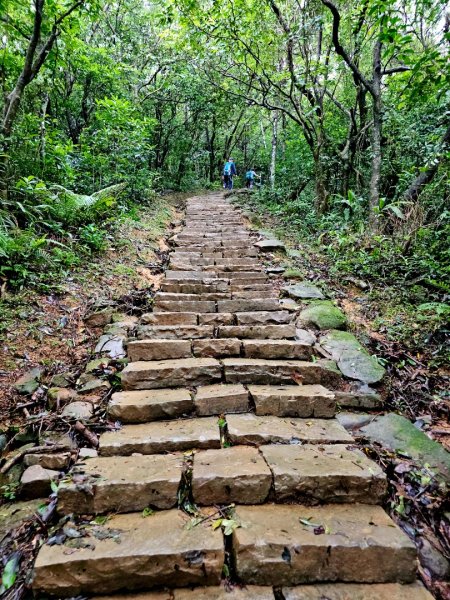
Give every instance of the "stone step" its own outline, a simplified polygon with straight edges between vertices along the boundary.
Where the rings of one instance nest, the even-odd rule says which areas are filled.
[[[315,385],[270,386],[258,385],[249,385],[248,390],[255,407],[256,416],[270,416],[308,418],[312,417],[321,418],[331,418],[335,415],[336,403],[334,393],[323,386]]]
[[[145,424],[125,425],[121,430],[104,432],[100,437],[99,451],[101,456],[128,456],[134,453],[149,454],[157,454],[167,452],[187,451],[194,448],[201,449],[220,448],[220,433],[217,418],[213,417],[198,418],[168,421],[157,421]]]
[[[271,283],[255,283],[251,284],[242,282],[238,282],[230,282],[230,288],[231,292],[239,292],[246,291],[250,292],[259,291],[272,291],[275,289]]]
[[[249,409],[249,394],[242,384],[238,383],[233,385],[221,384],[215,384],[208,386],[198,387],[194,398],[194,402],[196,413],[200,416],[205,416],[247,412]]]
[[[216,326],[223,325],[231,325],[235,323],[235,315],[231,313],[206,313],[198,315],[198,321],[199,325],[205,324],[206,325],[212,325]]]
[[[227,292],[216,292],[200,294],[187,294],[179,293],[161,292],[157,292],[154,298],[154,302],[165,301],[180,301],[178,302],[187,301],[212,301],[230,299],[232,298],[231,291]]]
[[[212,301],[203,301],[199,300],[195,301],[164,301],[159,299],[155,301],[153,308],[154,312],[185,312],[208,313],[216,312],[216,302]]]
[[[236,315],[237,325],[253,325],[276,324],[287,324],[293,321],[293,314],[285,310],[279,310],[281,306],[278,306],[278,310],[268,311],[263,310],[259,311],[258,309],[252,312],[237,312]],[[235,301],[239,303],[239,300]]]
[[[188,293],[193,294],[212,293],[225,292],[230,291],[230,283],[228,279],[210,279],[209,281],[203,282],[190,281],[189,283],[172,280],[173,281],[163,281],[161,284],[161,289],[163,292],[176,293]]]
[[[95,597],[95,600],[273,600],[281,598],[285,600],[433,600],[433,596],[425,589],[421,583],[407,584],[402,585],[397,583],[379,584],[328,583],[330,584],[314,584],[281,588],[281,595],[275,596],[271,586],[252,586],[236,587],[228,591],[224,586],[187,589],[171,589],[166,592],[149,592],[121,595]]]
[[[143,325],[136,328],[136,335],[139,340],[152,339],[194,339],[211,338],[214,334],[214,325],[209,325]],[[221,336],[224,337],[233,337],[231,336]],[[294,329],[294,336],[295,334],[295,326]]]
[[[247,299],[278,298],[278,293],[274,288],[270,288],[266,290],[253,290],[255,291],[248,290],[244,290],[231,292],[231,299],[235,300],[238,299]]]
[[[272,473],[266,462],[256,448],[240,446],[215,450],[207,450],[196,453],[194,460],[194,465],[192,477],[192,489],[194,501],[200,505],[208,505],[236,503],[243,504],[256,504],[264,502],[268,496],[272,485]]]
[[[318,444],[351,443],[354,439],[336,419],[318,419],[284,418],[272,416],[257,416],[253,414],[230,414],[226,416],[228,438],[233,445],[253,445],[258,446],[266,444],[299,444],[303,443]]]
[[[256,325],[240,326],[236,325],[228,326],[219,326],[217,333],[217,337],[222,338],[235,337],[245,339],[287,339],[296,337],[296,328],[294,324],[288,324],[286,325]]]
[[[174,389],[161,389],[137,391],[123,391],[114,393],[109,402],[107,410],[109,418],[121,421],[123,423],[144,423],[157,420],[167,419],[171,419],[187,415],[193,411],[194,405],[191,392],[189,390],[181,388]]]
[[[257,299],[247,299],[225,300],[220,300],[217,302],[218,312],[226,312],[237,313],[261,311],[280,311],[280,304],[278,298],[261,298]]]
[[[181,312],[162,312],[160,313],[146,313],[142,315],[140,321],[142,324],[159,325],[198,325],[198,318],[197,313]]]
[[[88,525],[83,529],[88,536],[86,547],[72,548],[65,545],[43,545],[39,551],[35,566],[33,589],[35,593],[43,592],[58,598],[110,593],[126,589],[146,589],[159,586],[219,585],[224,561],[223,535],[220,529],[213,530],[210,526],[186,527],[190,519],[180,511],[174,509],[155,513],[152,517],[143,518],[142,512],[111,516],[104,525]]]
[[[160,509],[169,509],[176,505],[178,488],[180,483],[183,467],[183,455],[166,454],[160,455],[100,457],[92,458],[77,464],[72,468],[67,479],[62,481],[58,489],[58,512],[65,514],[103,514],[111,512],[122,513],[140,511],[148,507]]]
[[[204,385],[219,382],[222,376],[221,363],[213,358],[188,358],[183,359],[152,361],[141,361],[129,363],[121,373],[122,386],[124,390],[134,390],[151,389],[192,385]]]
[[[333,445],[306,445],[266,445],[260,447],[260,452],[273,473],[274,499],[278,502],[289,502],[296,501],[316,504],[315,502],[381,504],[387,490],[386,476],[381,468],[361,451],[341,444]]]
[[[267,281],[267,275],[262,271],[227,271],[220,267],[216,267],[217,271],[216,272],[218,278],[228,278],[230,282],[234,282],[244,280],[247,282],[259,282],[259,283]]]
[[[192,345],[191,340],[167,339],[149,339],[147,340],[138,340],[129,342],[127,346],[127,353],[130,361],[148,361],[174,359],[188,358],[192,356]]]
[[[256,340],[248,339],[242,341],[243,349],[243,356],[247,358],[280,359],[293,359],[310,360],[315,353],[312,346],[299,341],[285,340]]]
[[[213,357],[217,358],[226,357],[239,357],[241,352],[241,340],[234,338],[225,338],[221,339],[201,339],[192,341],[192,352],[195,357]]]
[[[336,387],[341,382],[341,376],[333,362],[321,359],[314,362],[310,362],[298,360],[273,360],[242,358],[223,358],[225,383],[231,383],[240,382],[246,384],[291,384],[298,378],[305,384],[321,384],[331,388]]]
[[[432,600],[433,596],[425,589],[421,583],[403,584],[394,583],[380,584],[363,584],[341,583],[333,583],[329,584],[304,585],[288,588],[282,588],[282,591],[284,600],[389,600]],[[175,594],[174,600],[181,600]]]
[[[315,504],[320,502],[380,504],[387,490],[386,478],[381,468],[363,454],[360,450],[347,448],[341,444],[324,446],[314,445],[276,445],[263,445],[259,450],[246,446],[237,446],[215,450],[200,451],[195,454],[192,478],[192,488],[194,501],[201,505],[230,504],[259,504],[265,502],[271,492],[271,498],[277,502],[304,501]]]
[[[267,586],[248,586],[242,587],[236,586],[229,590],[223,585],[221,586],[216,586],[191,588],[171,589],[166,592],[149,592],[120,595],[95,597],[95,600],[274,600],[275,598],[272,588]],[[421,598],[412,595],[411,600],[429,600],[421,597]],[[394,597],[389,600],[408,600],[405,598],[400,598]],[[385,600],[384,596],[381,600]]]
[[[271,505],[237,507],[235,517],[242,525],[235,529],[232,536],[233,552],[237,575],[243,584],[286,586],[304,583],[343,581],[359,583],[414,582],[416,574],[416,552],[414,544],[388,516],[381,507],[351,504],[314,507],[298,505],[293,506]]]

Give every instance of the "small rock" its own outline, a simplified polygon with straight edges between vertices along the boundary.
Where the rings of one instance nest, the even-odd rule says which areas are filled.
[[[48,390],[48,404],[50,408],[60,408],[73,401],[77,398],[77,393],[75,390],[66,388],[53,387]]]
[[[113,308],[106,308],[106,309],[99,311],[93,313],[86,318],[85,321],[86,324],[91,327],[103,327],[111,322],[112,317],[113,313]]]
[[[322,330],[327,329],[344,329],[347,322],[346,315],[330,301],[315,301],[302,311],[297,322],[297,326],[312,324]]]
[[[268,239],[257,242],[254,245],[263,251],[268,251],[277,250],[285,252],[286,248],[283,242],[274,238],[275,239]]]
[[[305,329],[296,329],[296,339],[302,343],[305,344],[311,345],[315,344],[316,340],[316,336],[310,331]]]
[[[8,440],[6,435],[4,434],[0,434],[0,452],[1,452],[5,449]]]
[[[24,456],[24,465],[27,467],[38,465],[45,469],[56,470],[62,470],[68,467],[71,457],[71,452],[62,452],[64,453],[32,454],[28,454]]]
[[[283,273],[285,269],[284,267],[276,266],[270,266],[266,268],[266,272],[269,274],[279,274]]]
[[[324,295],[318,287],[311,283],[307,282],[301,282],[301,283],[290,285],[284,286],[280,290],[290,297],[296,299],[324,299]]]
[[[425,537],[421,537],[419,541],[418,553],[421,566],[427,569],[432,576],[437,579],[447,581],[450,577],[450,561],[448,561],[444,555],[442,550],[440,551]]]
[[[72,439],[68,433],[64,433],[53,431],[48,431],[40,435],[39,440],[39,445],[60,445],[64,449],[71,450],[77,448],[76,442]]]
[[[46,469],[38,465],[34,465],[27,468],[24,472],[21,478],[21,493],[24,498],[31,499],[47,496],[51,491],[51,481],[57,479],[59,476],[59,472]]]
[[[61,413],[63,417],[70,418],[82,421],[87,420],[92,416],[93,410],[93,405],[89,402],[76,401],[67,405]]]
[[[294,312],[300,309],[299,305],[293,300],[289,298],[282,298],[279,300],[280,306],[281,308],[287,310]]]
[[[120,337],[127,338],[128,334],[128,327],[124,327],[119,324],[121,323],[115,323],[107,326],[104,330],[104,334],[109,336],[112,337]]]
[[[21,394],[31,394],[37,390],[39,386],[39,381],[42,373],[40,367],[36,367],[23,375],[15,382],[14,386],[17,391]]]
[[[98,456],[98,452],[95,449],[91,448],[81,448],[79,452],[79,459],[95,458]]]
[[[336,418],[339,422],[346,430],[350,431],[354,429],[358,429],[363,426],[369,423],[374,417],[372,414],[363,413],[339,412],[341,413],[336,414]]]
[[[119,336],[102,335],[99,340],[95,348],[94,352],[97,354],[103,353],[108,355],[111,358],[122,358],[126,356],[126,353],[124,347],[124,343],[125,337]]]
[[[79,394],[88,394],[92,393],[105,391],[110,390],[111,386],[108,381],[97,378],[87,381],[79,390]]]
[[[64,373],[57,374],[52,377],[51,381],[51,385],[54,387],[62,388],[69,387],[72,385],[73,379],[74,377],[72,373],[68,372],[64,372]]]

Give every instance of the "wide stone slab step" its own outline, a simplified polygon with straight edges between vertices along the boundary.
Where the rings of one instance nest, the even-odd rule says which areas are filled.
[[[234,587],[231,591],[223,587],[208,587],[189,589],[174,589],[162,592],[148,592],[120,595],[96,597],[92,600],[274,600],[281,597],[285,600],[433,600],[433,596],[420,583],[408,584],[368,584],[332,583],[326,584],[303,585],[294,587],[285,587],[281,589],[282,596],[275,596],[272,587],[266,586],[256,586]]]
[[[278,298],[257,298],[254,299],[219,300],[217,303],[218,312],[229,312],[233,313],[238,312],[273,311],[280,311],[280,304]]]
[[[314,507],[300,505],[290,506],[268,504],[260,506],[238,506],[235,515],[241,525],[233,531],[233,551],[237,574],[241,581],[246,584],[285,586],[307,583],[334,581],[361,583],[414,582],[416,574],[416,550],[414,544],[388,516],[381,507],[357,504],[329,505]]]
[[[99,452],[101,456],[128,456],[134,453],[149,454],[154,454],[189,450],[195,448],[201,449],[220,448],[220,430],[216,417],[197,418],[168,421],[157,421],[144,424],[126,425],[121,430],[104,432],[100,437]]]
[[[141,361],[129,363],[121,373],[122,386],[124,390],[132,390],[153,389],[179,386],[212,384],[221,380],[221,364],[218,360],[211,358],[187,358],[183,359],[152,361]]]
[[[322,502],[380,504],[387,490],[386,476],[381,468],[358,449],[345,446],[341,444],[333,445],[308,445],[271,445],[261,446],[260,452],[273,473],[274,499],[278,502],[297,501],[312,503]]]
[[[228,438],[233,445],[254,445],[258,446],[271,443],[288,444],[296,444],[309,443],[318,444],[351,443],[354,438],[334,419],[313,419],[283,418],[271,416],[257,416],[253,414],[231,414],[226,416]]]
[[[285,324],[289,323],[293,320],[293,316],[290,312],[283,310],[276,310],[270,311],[260,310],[262,311],[256,310],[252,312],[237,312],[236,315],[237,325],[253,325],[276,324]],[[236,300],[237,302],[241,300]]]
[[[200,416],[205,416],[247,412],[249,409],[249,393],[241,383],[231,385],[221,384],[200,387],[196,390],[194,401],[196,413]]]
[[[213,301],[203,301],[199,300],[195,301],[169,301],[157,300],[154,305],[153,312],[184,312],[211,313],[216,312],[216,303]]]
[[[220,529],[214,531],[210,525],[187,528],[188,517],[176,509],[158,512],[144,519],[141,513],[135,513],[111,516],[104,525],[89,525],[84,528],[86,547],[75,548],[67,545],[42,546],[37,557],[34,574],[33,589],[35,593],[44,592],[59,598],[108,593],[128,589],[146,589],[159,586],[219,585],[224,561],[224,549],[222,533]]]
[[[198,325],[198,317],[196,313],[182,312],[158,312],[156,313],[146,313],[142,315],[140,320],[142,324],[155,325],[167,325],[171,326],[180,325]]]
[[[194,405],[191,392],[188,389],[180,388],[174,389],[160,389],[136,391],[129,391],[117,392],[113,394],[109,402],[107,410],[109,418],[121,421],[123,423],[143,423],[157,420],[170,419],[184,416],[192,412]]]
[[[315,353],[312,346],[299,341],[283,340],[253,340],[249,339],[243,341],[243,356],[247,358],[278,359],[291,359],[310,360]]]
[[[275,598],[272,588],[267,586],[250,586],[240,587],[236,586],[231,589],[225,588],[225,586],[211,586],[209,587],[199,587],[191,589],[172,589],[167,591],[147,592],[130,594],[96,597],[92,600],[274,600]],[[411,600],[420,600],[413,596]],[[403,597],[400,599],[395,598],[392,600],[404,600]],[[423,600],[429,600],[424,598]]]
[[[227,504],[231,503],[248,504],[256,504],[264,502],[267,498],[272,485],[272,473],[266,462],[256,448],[240,446],[215,450],[208,450],[197,452],[194,459],[194,467],[192,477],[192,489],[194,501],[201,505]]]
[[[296,335],[296,328],[294,324],[290,324],[286,325],[243,325],[219,326],[217,333],[217,337],[222,338],[228,337],[259,339],[295,339]]]
[[[127,352],[128,356],[131,361],[139,361],[162,360],[188,358],[192,356],[192,344],[190,340],[168,339],[151,339],[147,340],[130,341],[127,346]]]
[[[119,513],[138,511],[150,507],[160,509],[169,509],[176,505],[178,488],[180,483],[183,466],[183,455],[163,455],[102,457],[92,458],[76,465],[71,469],[68,479],[61,482],[58,491],[58,512],[65,514],[96,514],[112,512]]]
[[[192,339],[211,338],[214,334],[214,325],[143,325],[136,328],[136,337],[141,340],[148,339]],[[157,313],[161,315],[165,313]],[[234,336],[226,336],[230,338]]]
[[[249,385],[248,390],[255,406],[255,411],[257,416],[270,415],[282,417],[294,417],[307,418],[311,417],[326,418],[334,417],[336,405],[334,393],[321,385],[263,386],[265,385]]]
[[[294,360],[272,360],[245,358],[224,358],[222,362],[224,369],[225,382],[230,383],[240,382],[247,384],[291,384],[298,379],[305,384],[321,384],[332,388],[338,386],[341,380],[340,374],[332,361],[320,360],[313,362]]]

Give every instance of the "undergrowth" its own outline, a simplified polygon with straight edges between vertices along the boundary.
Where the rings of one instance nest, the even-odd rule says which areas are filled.
[[[121,189],[95,194],[91,197],[76,194],[58,186],[50,187],[36,178],[29,177],[20,179],[15,190],[0,206],[0,284],[3,294],[8,290],[18,291],[27,288],[34,288],[40,291],[49,291],[70,272],[72,268],[81,264],[94,254],[105,250],[111,242],[115,230],[124,219],[137,217],[137,207]],[[139,203],[147,206],[155,202],[155,195],[148,190]]]
[[[264,188],[246,200],[254,215],[263,213],[273,216],[275,228],[281,229],[292,241],[293,245],[306,246],[310,252],[324,262],[330,278],[337,280],[347,275],[364,281],[369,289],[368,296],[370,301],[378,306],[373,323],[374,328],[388,334],[389,339],[409,344],[420,351],[431,345],[432,359],[437,366],[445,363],[449,357],[447,342],[450,328],[450,305],[448,301],[450,293],[450,210],[437,211],[438,216],[429,214],[418,222],[409,223],[405,209],[387,211],[382,215],[383,231],[375,235],[369,235],[366,229],[367,220],[362,199],[349,192],[348,198],[336,197],[331,201],[330,211],[325,216],[317,216],[312,199],[312,192],[307,190],[295,200],[285,201],[287,190]]]

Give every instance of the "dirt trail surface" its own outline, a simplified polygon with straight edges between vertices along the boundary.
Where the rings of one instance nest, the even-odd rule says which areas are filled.
[[[376,389],[382,382],[384,370],[346,330],[346,316],[308,282],[284,291],[281,299],[264,252],[284,250],[277,240],[262,240],[246,228],[240,212],[221,193],[189,198],[183,227],[172,237],[169,266],[154,298],[152,311],[109,330],[99,350],[127,352],[126,366],[120,374],[121,386],[110,394],[104,431],[92,442],[98,450],[85,450],[59,485],[53,503],[62,519],[38,552],[31,586],[36,595],[132,598],[149,600],[226,599],[291,600],[298,599],[425,600],[432,597],[417,580],[417,553],[416,546],[382,508],[388,481],[381,467],[362,451],[342,418],[336,419],[336,408],[375,410],[382,405]],[[435,458],[439,468],[446,469],[446,456]],[[36,486],[37,472],[28,487]],[[108,595],[134,591],[126,596]]]

